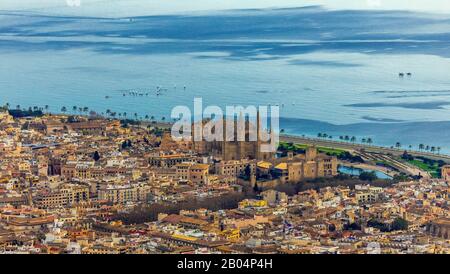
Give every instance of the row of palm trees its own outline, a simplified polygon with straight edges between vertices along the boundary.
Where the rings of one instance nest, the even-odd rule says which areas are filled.
[[[423,144],[422,143],[418,145],[418,150],[422,152],[424,151],[427,152],[435,153],[440,154],[441,148],[442,147],[429,145]],[[395,148],[400,149],[402,148],[402,144],[400,142],[396,142],[395,147]],[[413,150],[413,145],[408,145],[408,149],[411,150]]]
[[[440,154],[441,148],[442,147],[423,144],[418,144],[418,149],[419,151],[423,151]],[[354,136],[350,136],[347,135],[343,136],[339,136],[340,141],[345,141],[354,143],[357,142],[357,138]],[[366,144],[373,144],[373,139],[369,137],[364,137],[360,139],[361,143]],[[320,138],[327,139],[333,139],[333,136],[326,133],[318,133],[317,137]],[[393,148],[402,149],[402,145],[401,142],[396,142],[395,146],[390,147]],[[408,150],[413,150],[413,145],[408,145]]]
[[[71,109],[72,114],[98,115],[105,116],[111,118],[117,118],[117,117],[125,119],[127,118],[128,114],[127,112],[116,112],[109,109],[106,110],[106,113],[98,113],[94,111],[89,109],[89,107],[85,107],[73,105]],[[151,116],[147,114],[143,117],[139,117],[138,113],[134,113],[132,116],[136,120],[152,121],[156,121],[155,116]],[[48,104],[42,107],[38,106],[29,107],[28,110],[48,112],[50,108]],[[60,111],[64,114],[69,113],[69,108],[65,106],[61,106]],[[25,110],[27,109],[22,109],[21,105],[16,105],[15,108],[17,110]],[[10,103],[7,103],[3,106],[7,109],[11,109]],[[167,117],[161,117],[161,121],[165,121]]]
[[[49,107],[49,105],[45,105],[44,107],[35,106],[27,108],[29,109],[27,110],[40,111],[48,111]],[[9,102],[5,103],[4,108],[8,109],[9,111],[11,108],[11,106]],[[26,109],[21,107],[21,105],[16,105],[15,108],[17,110],[26,110]]]
[[[344,141],[350,142],[354,143],[357,142],[357,138],[355,136],[341,135],[340,137],[339,135],[339,140]],[[318,133],[317,137],[319,138],[328,139],[333,139],[333,136],[326,133]],[[373,139],[369,137],[364,137],[360,139],[361,143],[373,144]]]
[[[89,107],[83,107],[73,106],[72,109],[73,113],[76,113],[77,111],[81,114],[83,113],[87,114],[88,112],[92,115],[99,115],[110,118],[115,119],[115,118],[124,119],[130,119],[148,121],[156,121],[156,120],[155,116],[151,116],[147,114],[144,116],[139,116],[138,113],[133,113],[130,117],[130,114],[126,112],[117,112],[110,109],[108,109],[104,112],[98,113],[92,110],[89,112]],[[66,113],[68,111],[67,107],[63,106],[61,109],[61,113]],[[164,115],[162,118],[161,116],[161,121],[165,121],[167,119]]]

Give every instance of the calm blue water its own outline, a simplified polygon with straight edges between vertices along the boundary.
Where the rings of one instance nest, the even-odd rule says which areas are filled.
[[[281,127],[291,134],[317,135],[321,131],[335,136],[344,135],[373,138],[375,144],[390,146],[398,141],[405,145],[417,145],[421,143],[441,147],[443,152],[450,152],[450,33],[450,16],[394,11],[330,11],[317,7],[294,9],[234,11],[220,12],[209,15],[184,15],[105,19],[97,18],[40,16],[28,13],[0,12],[0,103],[8,102],[14,107],[19,103],[21,107],[50,105],[50,111],[58,112],[65,105],[70,111],[73,105],[84,106],[101,113],[109,109],[115,112],[127,112],[130,118],[135,113],[141,116],[169,117],[172,107],[179,105],[193,106],[193,97],[202,97],[205,105],[253,104],[258,105],[277,104],[281,106]],[[150,95],[139,97],[127,96],[129,90],[136,90]],[[398,72],[412,72],[412,77],[398,78]],[[157,87],[162,88],[161,95],[156,94]]]
[[[349,175],[358,176],[363,172],[372,172],[371,170],[367,170],[358,168],[352,168],[344,166],[340,166],[338,169],[338,170],[340,173]],[[380,179],[392,179],[392,177],[380,171],[374,171],[376,176]]]

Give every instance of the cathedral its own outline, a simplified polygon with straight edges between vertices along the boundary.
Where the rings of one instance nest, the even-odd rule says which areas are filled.
[[[197,153],[205,155],[210,155],[216,158],[219,158],[225,161],[232,160],[248,159],[265,160],[273,159],[276,151],[270,152],[261,151],[262,146],[270,144],[270,141],[265,142],[261,141],[260,134],[257,134],[257,141],[250,140],[250,127],[254,127],[258,133],[262,130],[259,114],[258,112],[256,123],[256,127],[247,119],[245,122],[245,141],[238,141],[237,134],[237,125],[238,123],[236,119],[227,119],[223,120],[223,132],[226,132],[227,123],[233,123],[234,129],[234,136],[233,141],[227,141],[224,137],[225,141],[193,141],[193,148]],[[274,135],[274,132],[270,132],[271,141]],[[242,117],[238,118],[242,120]]]

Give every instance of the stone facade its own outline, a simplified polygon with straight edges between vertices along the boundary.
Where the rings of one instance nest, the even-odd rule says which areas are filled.
[[[441,218],[443,219],[438,219],[430,222],[427,226],[427,231],[433,236],[446,239],[450,239],[450,219],[448,218]]]
[[[288,157],[275,159],[271,162],[274,167],[275,172],[279,174],[281,180],[285,182],[292,182],[292,183],[301,181],[305,179],[313,179],[321,177],[332,177],[337,175],[337,170],[338,162],[336,157],[323,154],[318,154],[316,147],[310,147],[306,149],[305,154],[300,154],[295,156],[291,153],[288,154]]]
[[[223,131],[225,135],[227,123],[233,123],[234,129],[235,127],[233,141],[223,140],[225,141],[193,141],[193,149],[200,154],[211,155],[217,158],[219,158],[225,161],[247,159],[268,160],[273,158],[276,152],[265,152],[261,151],[261,147],[266,143],[261,141],[259,134],[256,141],[250,140],[250,127],[255,128],[256,132],[259,132],[260,124],[258,113],[257,124],[259,126],[255,127],[250,121],[245,121],[245,141],[238,141],[237,134],[237,121],[233,120],[224,120],[223,125]],[[193,124],[193,133],[196,127]]]

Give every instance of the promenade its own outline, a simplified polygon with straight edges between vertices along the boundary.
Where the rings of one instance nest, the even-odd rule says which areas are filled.
[[[332,148],[341,149],[349,151],[363,151],[367,153],[390,154],[396,156],[401,156],[407,148],[392,148],[384,147],[373,145],[347,142],[324,139],[312,138],[299,136],[287,135],[280,135],[280,141],[293,143],[298,144],[302,144],[319,146]],[[437,160],[442,160],[446,162],[446,163],[450,163],[450,155],[444,154],[439,154],[427,152],[420,151],[408,150],[408,153],[414,156],[421,156],[426,157],[430,159]]]

